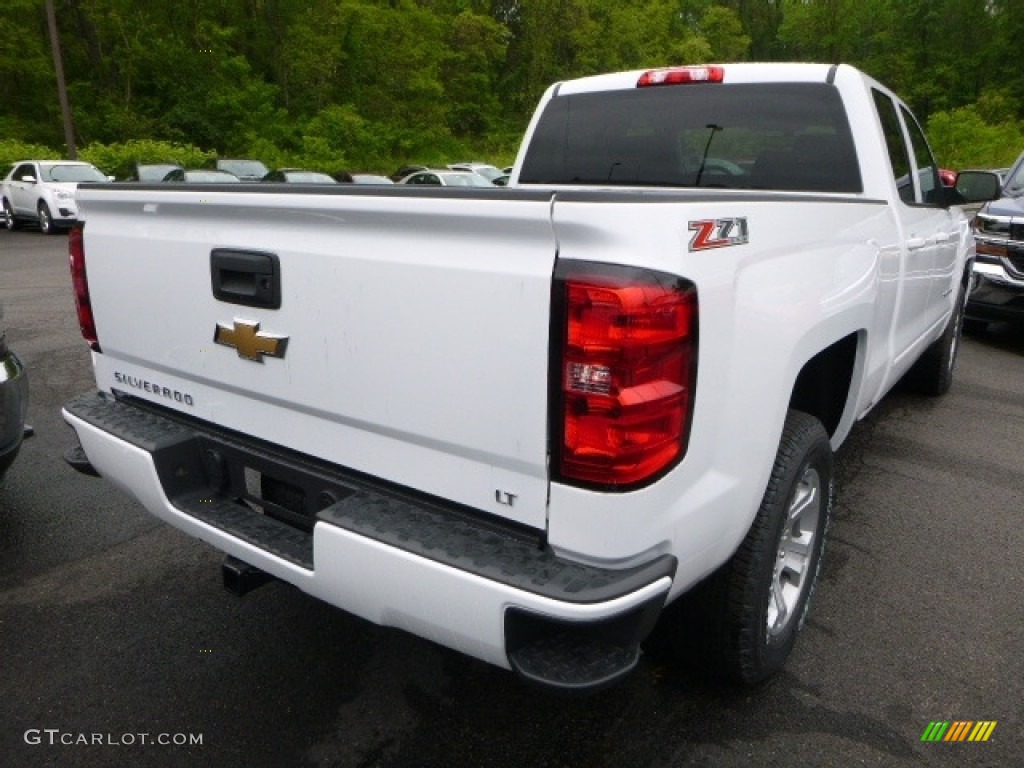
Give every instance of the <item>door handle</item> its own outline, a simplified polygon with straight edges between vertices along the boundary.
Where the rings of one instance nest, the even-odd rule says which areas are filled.
[[[230,303],[260,308],[277,309],[281,307],[281,280],[279,259],[276,254],[264,252],[227,249],[213,249],[210,256],[212,292],[216,299]]]

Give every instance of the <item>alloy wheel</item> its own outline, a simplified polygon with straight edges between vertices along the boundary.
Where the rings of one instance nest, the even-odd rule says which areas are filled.
[[[822,500],[820,476],[813,466],[806,466],[803,473],[792,494],[777,549],[767,613],[768,638],[776,637],[785,631],[793,620],[812,576],[811,570]]]

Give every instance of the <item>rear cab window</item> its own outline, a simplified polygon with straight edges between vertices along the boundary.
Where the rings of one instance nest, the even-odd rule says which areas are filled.
[[[519,184],[667,187],[707,187],[861,194],[863,186],[848,117],[837,89],[827,83],[712,84],[643,88],[557,96],[549,102],[536,127],[519,176]]]

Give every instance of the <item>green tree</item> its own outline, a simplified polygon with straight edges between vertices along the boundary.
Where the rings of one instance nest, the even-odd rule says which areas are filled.
[[[4,0],[3,11],[0,15],[0,136],[32,141],[58,147],[63,144],[63,131],[55,75],[42,4],[36,0]]]
[[[750,46],[749,55],[753,61],[767,61],[775,58],[778,50],[778,30],[783,18],[782,3],[777,0],[732,0],[720,4],[735,11],[739,17],[745,34],[750,35]]]
[[[1000,85],[1019,106],[1018,117],[1024,109],[1024,74],[1020,65],[1019,51],[1021,42],[1024,38],[1024,2],[1020,0],[989,0],[983,4],[990,19],[990,23],[986,29],[989,35],[985,45],[978,49],[986,51],[987,83]]]
[[[871,17],[870,10],[876,3],[863,0],[782,0],[783,16],[778,33],[782,55],[797,60],[820,61],[831,63],[852,60],[866,35],[870,36],[870,31],[865,29],[864,20]]]
[[[751,44],[751,37],[744,32],[742,20],[733,10],[720,6],[713,6],[707,10],[701,22],[700,30],[711,47],[711,58],[716,61],[743,61],[747,58]]]
[[[484,136],[495,122],[500,111],[500,103],[496,86],[506,49],[507,30],[492,17],[464,9],[453,18],[446,42],[448,53],[444,59],[440,71],[447,100],[451,105],[448,117],[448,126],[453,133],[460,136]]]
[[[954,168],[1005,167],[1011,165],[1024,147],[1024,127],[1019,120],[1009,120],[996,123],[987,122],[975,106],[971,105],[933,114],[927,124],[929,139],[940,163]]]
[[[199,147],[203,152],[256,153],[267,158],[326,161],[367,168],[400,160],[463,157],[469,147],[509,158],[539,96],[552,82],[599,72],[728,60],[805,60],[854,63],[896,91],[926,120],[931,113],[971,117],[958,109],[972,107],[984,126],[1011,126],[1024,118],[1024,75],[1018,63],[1017,45],[1024,36],[1024,0],[216,0],[55,0],[78,146],[122,147],[133,141],[161,141]],[[40,0],[5,0],[0,20],[0,136],[61,150],[63,136],[45,19]]]
[[[92,163],[105,172],[114,175],[119,179],[125,179],[134,172],[136,164],[165,162],[176,163],[185,167],[201,167],[213,161],[215,154],[210,151],[205,151],[195,146],[163,141],[147,139],[143,140],[131,140],[121,143],[107,144],[92,142],[81,151],[79,159]]]

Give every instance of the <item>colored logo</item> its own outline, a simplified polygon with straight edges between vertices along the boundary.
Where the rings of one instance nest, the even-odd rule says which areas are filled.
[[[998,721],[932,721],[924,731],[920,740],[924,742],[962,742],[966,741],[975,742],[988,741]]]
[[[219,324],[215,328],[214,343],[235,348],[239,357],[262,363],[264,355],[283,359],[289,337],[260,332],[260,322],[251,322],[235,319],[232,328]]]
[[[690,240],[689,251],[696,251],[740,245],[748,243],[749,239],[747,219],[743,217],[690,221],[687,228],[694,233]]]

